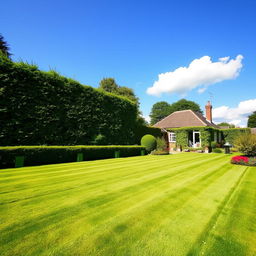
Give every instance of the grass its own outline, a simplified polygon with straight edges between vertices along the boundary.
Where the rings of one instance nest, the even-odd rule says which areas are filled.
[[[101,160],[95,161],[0,170],[0,214],[1,218],[0,229],[0,256],[55,255],[61,256],[68,255],[146,256],[195,255],[232,255],[236,256],[249,255],[256,255],[256,168],[229,164],[230,156],[222,154],[207,154],[184,153],[175,155],[159,156],[150,156]]]

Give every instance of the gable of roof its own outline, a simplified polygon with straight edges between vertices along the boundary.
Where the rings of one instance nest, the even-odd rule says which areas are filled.
[[[213,123],[209,122],[203,115],[192,110],[181,110],[183,111],[178,111],[174,112],[168,116],[158,122],[154,125],[153,124],[154,127],[165,128],[178,128],[183,127],[202,126],[208,126],[216,128],[218,128],[218,126]]]

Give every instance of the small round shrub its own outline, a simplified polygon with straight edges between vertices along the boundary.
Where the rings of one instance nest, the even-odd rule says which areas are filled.
[[[147,134],[143,136],[141,140],[141,145],[145,147],[148,152],[150,152],[154,150],[155,149],[156,149],[157,144],[156,139],[155,137],[149,134]]]
[[[211,151],[214,153],[222,153],[222,150],[219,148],[215,148]]]

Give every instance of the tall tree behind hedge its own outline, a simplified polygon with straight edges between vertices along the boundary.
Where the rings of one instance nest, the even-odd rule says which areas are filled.
[[[150,116],[152,125],[163,119],[165,117],[171,114],[176,111],[186,110],[190,109],[197,112],[202,113],[204,112],[200,109],[199,103],[198,105],[196,102],[187,100],[186,99],[182,99],[178,101],[171,104],[168,103],[164,101],[158,102],[154,104],[151,110]]]
[[[164,118],[170,114],[170,104],[164,101],[160,101],[162,102],[158,102],[153,105],[151,110],[150,117],[150,121],[151,125],[153,125]]]
[[[219,126],[232,128],[235,128],[235,126],[236,125],[232,124],[226,122],[222,122],[217,125]]]
[[[203,112],[200,107],[196,102],[187,100],[186,99],[182,99],[178,101],[173,103],[172,105],[171,103],[170,110],[170,114],[176,111],[187,110],[189,109],[202,114]]]
[[[99,89],[108,92],[121,96],[125,97],[132,101],[133,102],[139,107],[139,98],[137,97],[136,96],[133,90],[133,89],[124,86],[120,86],[116,83],[114,78],[103,78],[100,82]]]
[[[0,34],[0,50],[3,54],[9,58],[10,58],[11,55],[9,46],[8,45],[3,36]]]
[[[100,82],[99,90],[103,90],[107,92],[113,93],[117,93],[118,86],[115,81],[114,78],[103,78]]]
[[[248,121],[247,126],[251,128],[255,128],[256,126],[256,111],[255,111],[248,117]]]

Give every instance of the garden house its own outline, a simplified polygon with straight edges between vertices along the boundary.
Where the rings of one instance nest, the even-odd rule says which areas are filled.
[[[203,148],[207,151],[212,142],[210,141],[221,142],[222,138],[221,133],[218,126],[212,122],[212,106],[209,100],[205,107],[206,117],[199,113],[192,110],[187,110],[177,111],[173,113],[156,123],[154,126],[162,129],[166,134],[166,138],[168,141],[169,151],[179,150],[178,151],[188,147],[195,148]]]

